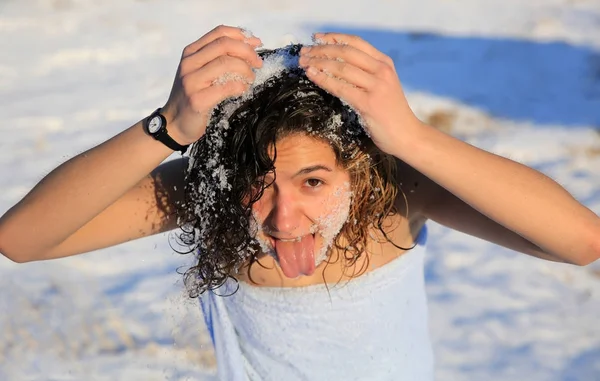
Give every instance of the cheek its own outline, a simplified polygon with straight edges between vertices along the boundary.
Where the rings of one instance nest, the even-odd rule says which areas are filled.
[[[326,259],[329,249],[345,224],[349,216],[352,196],[348,182],[344,186],[337,188],[323,204],[324,210],[322,208],[320,216],[315,220],[316,224],[313,228],[313,232],[318,233],[316,240],[319,248],[315,255],[315,265],[317,266]]]
[[[273,254],[273,245],[271,241],[265,235],[263,231],[263,224],[265,217],[261,215],[261,210],[255,203],[253,206],[251,222],[250,223],[250,233],[258,242],[260,246],[262,252],[266,254]]]
[[[263,227],[263,225],[267,215],[267,213],[264,213],[264,208],[261,208],[260,205],[254,204],[252,210],[252,217],[253,215],[252,222],[253,226],[257,228],[257,229],[256,233],[260,234]]]
[[[328,196],[321,204],[318,216],[319,216],[316,220],[319,231],[326,240],[331,240],[337,235],[347,220],[349,215],[352,196],[350,190],[349,183],[345,183],[344,185],[336,188],[333,193]]]

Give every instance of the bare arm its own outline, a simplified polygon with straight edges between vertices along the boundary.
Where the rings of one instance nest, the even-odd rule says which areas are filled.
[[[140,122],[102,144],[71,159],[54,170],[32,189],[23,199],[0,218],[0,252],[13,261],[21,262],[67,256],[96,249],[160,231],[167,228],[169,206],[159,206],[156,200],[155,181],[148,174],[173,152],[162,144],[144,133]]]
[[[0,253],[17,262],[21,262],[62,257],[105,247],[170,229],[175,226],[174,205],[183,190],[183,161],[157,166],[173,151],[144,133],[141,121],[113,138],[61,165],[42,180],[27,196],[0,218]],[[209,113],[221,101],[229,97],[242,95],[254,78],[252,67],[261,67],[262,61],[253,49],[262,43],[257,37],[249,37],[239,28],[219,26],[185,48],[179,66],[169,99],[163,110],[171,137],[184,146],[196,141],[204,134]],[[227,73],[233,78],[245,78],[245,80],[218,81]]]
[[[600,258],[600,217],[578,202],[561,186],[541,173],[521,164],[474,147],[421,123],[412,125],[405,135],[411,138],[398,141],[396,155],[442,187],[444,191],[438,192],[426,209],[427,217],[459,230],[525,253],[547,259],[581,265],[588,264]]]
[[[420,218],[429,219],[452,229],[496,244],[518,252],[539,258],[559,262],[565,262],[564,259],[549,254],[528,240],[484,215],[433,181],[405,163],[398,160],[401,187],[406,194],[412,213]],[[403,200],[399,200],[400,205]]]

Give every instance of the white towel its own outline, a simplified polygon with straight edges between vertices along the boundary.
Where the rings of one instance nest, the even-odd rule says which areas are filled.
[[[207,326],[213,340],[217,362],[219,379],[228,381],[265,380],[387,380],[427,381],[433,379],[433,357],[428,328],[428,316],[423,273],[427,231],[425,226],[420,233],[417,246],[391,262],[350,281],[330,288],[329,293],[324,285],[290,288],[258,287],[242,282],[234,296],[222,297],[215,294],[229,294],[236,286],[235,282],[229,281],[217,291],[204,293],[200,299]]]

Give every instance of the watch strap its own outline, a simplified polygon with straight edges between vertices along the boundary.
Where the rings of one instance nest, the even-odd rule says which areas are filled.
[[[155,139],[161,142],[169,148],[175,151],[180,151],[182,155],[185,153],[189,146],[190,145],[182,145],[178,143],[168,134],[166,118],[161,113],[161,108],[159,108],[150,115],[147,119],[145,123],[146,127],[145,128],[148,133]],[[162,126],[157,132],[153,133],[149,133],[148,125],[149,121],[155,117],[155,116],[159,116],[162,121]]]
[[[175,151],[180,151],[182,155],[186,152],[189,145],[184,145],[186,146],[181,145],[175,141],[172,137],[168,135],[168,132],[165,127],[165,129],[161,129],[155,136],[156,139],[164,144],[171,149]]]

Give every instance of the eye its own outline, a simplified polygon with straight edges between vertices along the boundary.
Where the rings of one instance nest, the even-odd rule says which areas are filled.
[[[309,187],[310,188],[317,188],[321,186],[324,182],[322,180],[314,178],[310,178],[305,181],[305,185]]]

